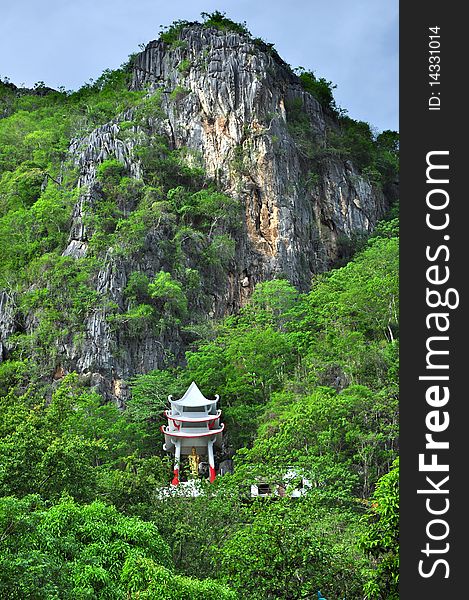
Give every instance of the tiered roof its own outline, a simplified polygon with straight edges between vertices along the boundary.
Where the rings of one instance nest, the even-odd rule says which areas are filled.
[[[216,395],[215,399],[211,400],[204,397],[204,396],[194,381],[191,384],[181,399],[177,400],[173,400],[172,395],[168,396],[169,401],[173,404],[175,404],[181,407],[196,407],[209,406],[217,403],[219,399],[219,395]]]

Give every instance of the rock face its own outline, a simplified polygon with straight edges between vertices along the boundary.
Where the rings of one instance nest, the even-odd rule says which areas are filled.
[[[362,232],[370,232],[385,212],[388,202],[382,192],[362,177],[351,162],[327,155],[327,130],[338,126],[311,95],[304,91],[298,78],[278,56],[241,35],[195,25],[183,29],[176,45],[153,40],[135,59],[131,87],[135,90],[148,89],[149,94],[161,93],[161,114],[154,128],[166,135],[172,148],[187,148],[202,161],[206,172],[226,194],[239,199],[243,208],[243,216],[236,242],[236,254],[230,271],[211,293],[211,305],[206,311],[210,316],[219,317],[234,312],[247,301],[256,283],[278,276],[286,277],[301,290],[308,289],[312,274],[328,269],[340,255],[342,241]],[[131,339],[111,327],[104,308],[88,314],[80,343],[66,342],[64,365],[58,365],[57,374],[75,368],[107,395],[124,403],[128,393],[125,381],[133,375],[166,365],[169,354],[176,363],[183,359],[184,339],[178,328],[164,332],[146,331]],[[142,166],[133,151],[138,134],[119,137],[120,124],[133,116],[129,113],[122,115],[84,138],[71,142],[70,153],[79,171],[79,185],[82,191],[73,213],[69,242],[63,254],[77,259],[87,254],[89,238],[83,218],[85,205],[92,203],[97,192],[96,169],[104,159],[115,158],[124,164],[131,178],[142,178]],[[141,271],[152,277],[165,266],[163,244],[164,232],[157,229],[147,231],[146,252],[138,257],[124,258],[114,255],[110,248],[93,283],[98,293],[125,311],[124,290],[132,271]],[[0,307],[5,308],[0,318],[3,339],[14,331],[12,301],[1,296]]]
[[[0,294],[0,363],[7,357],[7,352],[9,348],[7,338],[16,331],[15,314],[15,299],[5,291],[1,291]]]
[[[326,144],[326,130],[331,120],[314,98],[303,90],[299,80],[283,62],[270,53],[261,50],[251,41],[237,34],[194,26],[182,31],[179,42],[174,49],[159,41],[150,42],[135,60],[132,84],[133,89],[161,87],[165,90],[163,107],[167,117],[168,132],[175,147],[186,146],[202,153],[207,173],[219,179],[227,193],[241,198],[245,207],[245,244],[238,265],[242,278],[237,285],[248,277],[250,289],[259,281],[281,274],[302,289],[308,287],[312,273],[327,269],[338,256],[341,237],[349,237],[358,232],[370,232],[387,207],[386,198],[354,169],[353,164],[337,159],[322,160],[319,172],[314,173],[307,153],[323,150]],[[302,125],[312,147],[305,150],[292,133],[297,110],[308,117]],[[179,89],[179,98],[171,99],[171,93]]]

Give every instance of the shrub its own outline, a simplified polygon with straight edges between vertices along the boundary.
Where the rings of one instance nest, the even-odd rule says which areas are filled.
[[[118,185],[121,179],[124,175],[126,170],[123,163],[115,159],[108,159],[104,161],[97,167],[96,174],[98,181],[103,182],[114,185]]]
[[[241,35],[245,35],[250,37],[250,33],[245,22],[241,23],[235,22],[226,17],[226,13],[217,10],[212,13],[202,12],[203,22],[204,27],[213,27],[222,31],[232,31]]]
[[[151,298],[161,302],[164,310],[182,317],[187,314],[187,299],[180,283],[173,279],[170,273],[161,270],[155,277],[153,282],[148,285],[148,290]]]
[[[328,81],[324,78],[318,78],[315,76],[313,71],[306,71],[303,67],[299,67],[295,70],[298,75],[303,88],[319,101],[319,103],[326,109],[330,110],[331,112],[338,113],[338,109],[333,96],[333,91],[337,86]]]
[[[188,59],[183,59],[179,64],[177,68],[179,72],[185,75],[189,72],[191,65],[191,61]]]

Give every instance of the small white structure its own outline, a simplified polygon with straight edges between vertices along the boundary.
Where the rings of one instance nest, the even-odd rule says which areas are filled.
[[[166,440],[163,447],[165,451],[174,452],[174,474],[172,485],[179,485],[179,464],[181,455],[193,455],[195,450],[196,455],[207,455],[209,464],[209,481],[214,482],[216,475],[214,457],[214,446],[221,446],[224,424],[220,424],[221,411],[216,406],[219,399],[218,394],[214,400],[206,399],[193,381],[182,398],[178,400],[173,400],[171,394],[168,398],[171,408],[164,413],[168,420],[168,424],[160,427]]]
[[[297,498],[303,496],[313,487],[311,482],[292,468],[283,475],[281,483],[269,483],[266,481],[260,481],[250,486],[251,497],[263,497],[278,496],[283,497],[287,495],[292,498]],[[299,479],[299,480],[292,489],[292,482]]]

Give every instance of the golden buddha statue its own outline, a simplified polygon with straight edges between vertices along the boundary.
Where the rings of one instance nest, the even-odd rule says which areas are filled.
[[[191,453],[188,457],[189,465],[191,474],[193,478],[197,478],[198,476],[198,469],[200,461],[200,458],[196,451],[196,447],[192,447],[191,452]]]

